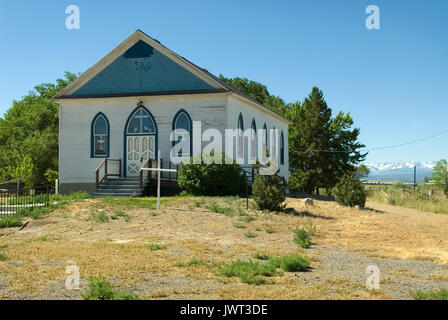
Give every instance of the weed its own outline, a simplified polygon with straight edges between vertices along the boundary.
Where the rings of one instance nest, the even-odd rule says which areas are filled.
[[[159,244],[155,243],[150,243],[146,245],[151,251],[155,251],[165,249],[166,247],[166,245]]]
[[[264,253],[256,253],[252,256],[256,259],[263,260],[269,260],[270,258],[270,256]]]
[[[256,220],[256,217],[249,215],[245,215],[247,216],[243,216],[239,218],[239,220],[243,221],[247,223],[249,223]]]
[[[204,265],[206,265],[206,262],[201,259],[193,258],[191,259],[187,262],[187,266]]]
[[[206,206],[206,210],[207,209],[213,212],[222,214],[230,217],[233,216],[233,213],[231,208],[227,207],[222,207],[218,205],[216,203]]]
[[[99,223],[109,222],[109,218],[105,212],[101,211],[99,212],[95,211],[91,211],[88,220]]]
[[[120,217],[124,217],[123,218],[125,222],[129,222],[130,220],[130,216],[123,211],[121,210],[116,210],[111,217],[111,219],[116,220]]]
[[[417,291],[412,294],[413,298],[417,300],[448,300],[448,290],[442,289],[437,289],[439,290],[429,291]]]
[[[220,274],[229,277],[238,277],[244,283],[260,285],[267,281],[261,277],[271,277],[276,273],[275,266],[267,264],[261,264],[257,262],[246,262],[238,260],[230,264],[225,265],[221,266],[219,270]]]
[[[102,278],[89,278],[89,284],[88,282],[89,290],[86,292],[80,294],[86,300],[140,300],[139,296],[129,291],[121,290],[117,290],[112,287],[106,279]]]
[[[309,267],[309,261],[305,258],[299,255],[295,254],[291,254],[286,256],[271,258],[269,260],[269,264],[270,264],[278,268],[280,268],[284,271],[289,272],[306,271]]]
[[[271,226],[267,226],[265,229],[266,233],[270,234],[274,233],[273,227]]]
[[[0,228],[4,228],[17,227],[22,225],[20,216],[16,214],[13,214],[1,219],[0,220]]]
[[[8,256],[6,254],[2,253],[0,253],[0,261],[4,261],[8,260]]]
[[[253,238],[257,237],[257,234],[253,232],[249,231],[245,233],[245,236],[248,238]]]
[[[239,223],[233,223],[233,226],[236,228],[244,229],[248,227],[247,226]]]

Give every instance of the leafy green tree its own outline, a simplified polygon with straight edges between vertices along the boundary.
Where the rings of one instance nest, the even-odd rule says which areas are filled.
[[[356,167],[355,175],[358,179],[362,179],[367,177],[370,173],[370,169],[366,166],[365,165],[361,165]]]
[[[12,107],[5,113],[4,118],[0,118],[0,169],[0,181],[8,180],[21,177],[29,186],[51,182],[58,170],[58,104],[51,102],[51,98],[76,78],[76,74],[66,72],[64,79],[57,79],[55,83],[45,83],[37,86],[19,101],[13,101]]]
[[[253,99],[264,105],[274,111],[282,115],[286,114],[286,105],[283,99],[277,96],[271,95],[268,90],[266,86],[258,82],[239,77],[231,78],[227,78],[220,74],[219,78],[226,83],[241,92]]]
[[[430,179],[430,180],[434,181],[435,185],[436,186],[442,188],[446,197],[448,197],[448,166],[447,161],[446,159],[442,159],[438,161],[437,161],[435,166],[433,170],[434,171]]]

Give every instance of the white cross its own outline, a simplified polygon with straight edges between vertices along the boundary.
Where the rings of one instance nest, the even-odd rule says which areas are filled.
[[[177,170],[175,169],[163,169],[161,168],[161,164],[160,149],[158,152],[158,163],[157,168],[140,168],[140,171],[153,171],[157,172],[158,175],[157,180],[158,180],[157,187],[157,209],[160,209],[160,186],[161,172],[177,172]]]

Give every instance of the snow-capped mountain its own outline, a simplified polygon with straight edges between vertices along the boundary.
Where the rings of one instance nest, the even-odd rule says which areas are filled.
[[[366,179],[375,180],[395,180],[403,182],[413,182],[414,166],[416,167],[417,182],[419,183],[423,182],[425,177],[431,176],[433,171],[433,167],[435,166],[435,162],[403,162],[398,162],[376,163],[364,163],[370,170],[370,174]]]

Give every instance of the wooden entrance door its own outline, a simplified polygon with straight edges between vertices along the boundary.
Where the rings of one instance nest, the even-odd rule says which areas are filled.
[[[155,152],[155,136],[151,135],[152,136],[127,136],[127,176],[139,176],[139,171],[142,166],[148,158],[156,159],[154,158]]]

